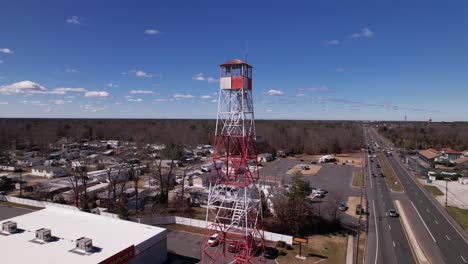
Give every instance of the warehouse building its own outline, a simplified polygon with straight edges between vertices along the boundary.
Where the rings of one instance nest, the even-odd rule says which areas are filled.
[[[125,264],[164,263],[167,258],[167,234],[165,229],[136,223],[68,209],[50,207],[2,221],[2,228],[0,232],[1,263],[21,263],[54,264],[64,263],[71,264]]]

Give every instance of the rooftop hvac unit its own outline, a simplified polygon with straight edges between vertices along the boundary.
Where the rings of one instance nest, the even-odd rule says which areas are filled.
[[[93,247],[92,243],[92,239],[84,237],[82,237],[76,240],[76,248],[77,248],[86,252],[91,252]]]
[[[41,241],[47,242],[51,240],[52,236],[51,231],[50,229],[42,228],[37,230],[36,231],[36,239],[43,240]]]
[[[17,231],[17,223],[12,221],[9,221],[2,223],[2,231],[4,232],[13,233]]]

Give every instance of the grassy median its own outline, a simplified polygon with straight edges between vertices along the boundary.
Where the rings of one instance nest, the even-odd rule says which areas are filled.
[[[424,185],[424,186],[426,189],[427,190],[435,196],[443,196],[444,194],[438,187],[429,185]]]
[[[385,156],[384,156],[382,152],[380,152],[376,155],[378,155],[378,159],[387,183],[387,184],[391,191],[399,192],[403,192],[403,188],[400,182],[398,177]]]
[[[449,207],[446,207],[448,212],[464,229],[468,231],[468,210],[455,207],[447,206]]]
[[[364,175],[362,169],[358,169],[353,172],[352,181],[352,186],[355,187],[364,187],[365,184],[364,179]]]

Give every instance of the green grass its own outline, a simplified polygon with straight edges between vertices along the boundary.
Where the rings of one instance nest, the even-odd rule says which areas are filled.
[[[438,187],[429,185],[424,185],[425,188],[435,196],[443,196],[444,194]]]
[[[360,169],[353,172],[352,182],[352,186],[355,187],[364,187],[364,179],[362,169],[361,171]]]
[[[393,191],[398,192],[402,192],[403,188],[399,180],[399,179],[394,170],[391,166],[386,157],[384,157],[383,153],[379,151],[378,156],[379,163],[382,169],[386,181],[389,188]]]
[[[447,206],[449,207],[446,207],[448,212],[464,229],[468,231],[468,210],[455,207]]]

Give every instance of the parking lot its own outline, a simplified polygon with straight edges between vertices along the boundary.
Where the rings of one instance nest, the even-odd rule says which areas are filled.
[[[28,209],[21,208],[17,207],[14,207],[6,205],[1,202],[0,203],[0,221],[18,216],[26,214],[32,212],[32,210]]]

